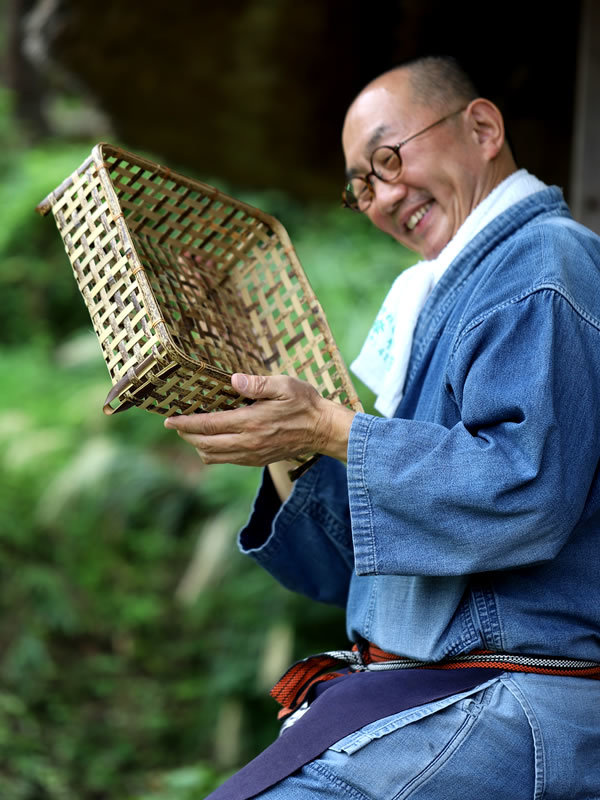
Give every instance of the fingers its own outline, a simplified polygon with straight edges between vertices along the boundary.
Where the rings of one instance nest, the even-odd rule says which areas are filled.
[[[272,409],[267,410],[258,408],[259,403],[248,406],[209,413],[181,414],[167,417],[164,422],[164,427],[184,433],[212,436],[228,433],[240,433],[250,427],[259,425],[272,414]],[[262,380],[261,376],[240,376],[250,378],[251,390],[259,394]],[[246,392],[246,396],[252,396]],[[263,399],[267,399],[265,394]]]
[[[231,383],[233,388],[245,397],[253,399],[282,399],[288,395],[290,391],[290,383],[289,378],[282,376],[271,376],[249,375],[240,373],[236,373],[232,376]]]
[[[176,430],[181,438],[196,449],[205,463],[221,463],[225,462],[261,466],[274,459],[279,460],[281,450],[284,454],[289,443],[289,437],[281,430],[281,426],[270,418],[269,408],[258,408],[254,405],[246,408],[203,414],[182,415],[167,418],[164,423],[165,427]]]
[[[235,464],[244,463],[244,455],[241,451],[238,435],[223,434],[216,436],[201,436],[179,432],[179,434],[184,440],[195,448],[200,458],[205,464],[228,463],[233,463]]]
[[[264,466],[281,458],[277,444],[271,439],[251,441],[252,439],[242,434],[225,434],[214,436],[203,436],[179,432],[180,437],[195,448],[203,463],[208,464],[226,463],[249,466]]]
[[[238,418],[244,415],[236,412],[244,412],[245,408],[209,413],[204,413],[172,416],[165,419],[164,426],[169,429],[174,429],[181,433],[211,436],[227,433],[239,433],[243,428],[243,419]]]

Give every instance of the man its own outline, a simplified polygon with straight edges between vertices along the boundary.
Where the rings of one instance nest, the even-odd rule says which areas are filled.
[[[395,282],[381,320],[390,324],[381,343],[376,326],[355,366],[376,391],[384,417],[355,413],[322,399],[308,385],[285,377],[233,376],[232,386],[257,402],[245,409],[167,420],[207,463],[270,464],[249,522],[240,537],[240,547],[289,588],[347,608],[347,631],[359,653],[335,656],[351,670],[318,684],[310,683],[321,662],[309,661],[279,688],[294,722],[257,766],[267,772],[274,762],[290,764],[257,784],[251,776],[226,783],[218,797],[324,797],[444,799],[600,798],[600,682],[600,585],[596,577],[600,546],[600,239],[573,221],[560,193],[515,166],[496,105],[480,97],[463,71],[449,58],[424,58],[380,76],[362,91],[348,110],[342,135],[347,168],[346,203],[425,259]],[[292,488],[282,462],[308,450],[325,454]]]

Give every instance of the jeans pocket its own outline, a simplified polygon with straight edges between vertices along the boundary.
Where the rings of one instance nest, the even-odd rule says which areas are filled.
[[[422,726],[418,732],[423,740],[421,754],[428,756],[413,762],[413,772],[409,780],[404,783],[392,797],[391,800],[405,800],[424,783],[432,777],[450,759],[465,740],[476,722],[483,705],[478,703],[473,703],[467,708],[461,708],[457,706],[447,710],[454,712],[454,730],[446,727],[445,736],[439,736],[440,731],[436,732],[435,739],[431,735],[432,729],[436,722],[434,718],[426,721],[431,724]],[[416,733],[419,725],[412,730]],[[411,748],[415,748],[414,741]]]
[[[321,772],[361,792],[367,797],[382,800],[402,800],[445,763],[461,744],[477,720],[485,704],[483,687],[479,687],[471,692],[404,711],[373,723],[335,743],[315,763]],[[497,681],[493,678],[486,686]]]
[[[487,688],[497,682],[498,678],[494,678],[489,681],[471,690],[420,706],[407,709],[367,725],[357,731],[352,733],[330,746],[331,750],[350,755],[375,740],[380,739],[412,723],[439,712],[448,707],[454,706],[459,710],[472,714],[480,704],[480,700]]]

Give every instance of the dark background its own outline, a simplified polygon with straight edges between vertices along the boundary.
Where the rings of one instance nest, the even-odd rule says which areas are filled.
[[[8,0],[8,16],[11,26],[7,79],[19,96],[19,112],[34,135],[44,135],[60,126],[50,118],[53,95],[67,91],[85,95],[105,113],[116,138],[134,148],[152,151],[171,162],[250,186],[283,188],[306,198],[335,196],[343,170],[339,139],[345,108],[367,81],[403,60],[430,53],[454,54],[472,74],[481,91],[502,108],[520,165],[568,190],[580,7],[577,0],[557,9],[544,2],[449,3],[444,0],[382,0],[374,3],[310,0],[229,0],[220,4],[195,0],[133,2],[78,0]]]

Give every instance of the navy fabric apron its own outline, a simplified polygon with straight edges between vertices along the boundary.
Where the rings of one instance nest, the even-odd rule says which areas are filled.
[[[483,668],[453,670],[415,669],[347,674],[315,686],[315,698],[310,705],[310,709],[259,755],[210,794],[205,800],[247,800],[285,778],[319,756],[337,741],[371,723],[390,715],[472,689],[502,673],[503,669]]]

